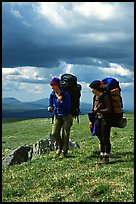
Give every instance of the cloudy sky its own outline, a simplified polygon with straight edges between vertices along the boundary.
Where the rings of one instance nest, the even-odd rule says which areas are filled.
[[[78,83],[82,84],[82,92],[81,101],[91,103],[93,96],[88,86],[93,80],[100,80],[106,77],[113,77],[120,81],[120,85],[122,90],[122,95],[124,103],[124,107],[134,106],[134,2],[2,2],[2,97],[15,97],[19,100],[24,101],[32,101],[44,98],[48,98],[51,90],[49,83],[52,77],[59,77],[65,73],[70,73],[76,75],[78,79]]]

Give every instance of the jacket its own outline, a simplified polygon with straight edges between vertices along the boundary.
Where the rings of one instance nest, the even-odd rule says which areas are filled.
[[[49,98],[49,102],[48,106],[51,106],[53,108],[54,112],[55,115],[58,116],[64,116],[70,113],[71,105],[71,100],[70,95],[67,91],[66,93],[61,87],[60,91],[61,90],[60,94],[62,97],[63,101],[61,104],[59,101],[56,97],[55,93],[56,92],[52,91]]]

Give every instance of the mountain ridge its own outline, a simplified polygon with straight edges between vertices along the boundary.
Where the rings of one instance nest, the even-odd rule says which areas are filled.
[[[52,114],[47,111],[48,103],[48,98],[46,98],[40,99],[35,101],[23,102],[15,98],[11,97],[7,97],[2,99],[2,118],[14,118],[19,119],[38,118],[48,118],[52,117],[53,114]],[[91,111],[91,106],[90,104],[82,103],[80,105],[81,110],[81,114],[85,114]]]
[[[23,102],[13,97],[4,97],[6,98],[2,98],[2,118],[14,118],[19,119],[38,118],[48,118],[52,117],[52,114],[48,112],[47,108],[48,106],[48,98],[43,98],[38,100],[26,102]],[[92,104],[81,102],[80,105],[80,111],[82,115],[91,112],[92,108]],[[131,109],[127,109],[123,111],[126,112],[133,112],[133,110]]]

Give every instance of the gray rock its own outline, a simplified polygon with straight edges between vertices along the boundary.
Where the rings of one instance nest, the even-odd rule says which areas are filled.
[[[69,150],[73,149],[77,149],[81,147],[80,146],[77,142],[73,141],[75,142],[69,141]]]
[[[9,156],[5,156],[2,161],[2,165],[7,165],[7,166],[11,165],[20,164],[24,162],[30,161],[32,159],[32,155],[33,151],[32,147],[27,145],[23,145],[25,146],[21,146],[15,149],[10,151],[8,155]]]
[[[49,140],[48,139],[44,140],[43,139],[36,142],[38,143],[34,144],[33,145],[33,154],[39,154],[39,155],[49,152],[50,149],[49,144]]]

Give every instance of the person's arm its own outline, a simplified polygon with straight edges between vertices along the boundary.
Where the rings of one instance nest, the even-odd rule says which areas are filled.
[[[48,107],[48,112],[52,112],[54,108],[53,103],[53,94],[51,93],[49,98]]]
[[[111,103],[109,97],[106,95],[105,94],[103,101],[105,108],[100,109],[102,108],[100,108],[98,112],[101,113],[111,113]]]

